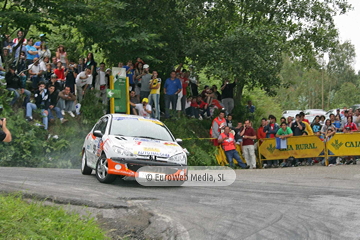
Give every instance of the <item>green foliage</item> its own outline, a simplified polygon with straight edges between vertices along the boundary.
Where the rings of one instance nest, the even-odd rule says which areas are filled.
[[[92,91],[87,91],[81,103],[81,115],[82,121],[84,124],[88,124],[93,125],[100,117],[104,115],[105,107],[97,95],[100,92],[96,90],[90,90]]]
[[[65,115],[70,120],[62,125],[57,118],[55,123],[49,125],[49,132],[33,124],[42,122],[39,114],[35,114],[33,123],[25,120],[25,113],[23,109],[17,108],[11,109],[9,105],[9,99],[7,96],[8,91],[1,88],[0,101],[5,108],[1,117],[7,118],[8,127],[12,134],[12,142],[8,143],[4,143],[0,145],[0,152],[2,153],[0,159],[0,166],[35,167],[77,168],[80,166],[81,152],[81,148],[85,137],[89,130],[102,114],[103,107],[98,102],[94,92],[88,92],[89,99],[84,101],[84,106],[83,108],[84,114],[72,119],[69,115]]]
[[[219,78],[229,77],[239,79],[235,98],[240,102],[244,87],[250,88],[260,87],[273,96],[280,85],[279,74],[282,64],[282,53],[288,52],[309,65],[315,65],[317,52],[327,52],[337,44],[337,31],[334,26],[334,16],[345,13],[351,9],[346,0],[291,0],[287,1],[271,0],[265,1],[249,0],[243,1],[221,0],[209,1],[197,0],[159,0],[155,1],[125,0],[108,1],[104,0],[38,0],[36,1],[5,1],[1,4],[0,21],[2,25],[0,34],[14,33],[20,28],[24,30],[25,35],[29,34],[48,33],[51,50],[55,51],[58,44],[66,44],[70,59],[75,60],[89,51],[95,52],[97,62],[103,61],[110,65],[140,57],[150,64],[151,69],[157,69],[162,79],[177,63],[186,62],[195,63],[199,70],[205,69],[207,74]]]
[[[349,93],[357,90],[359,83],[359,75],[356,74],[352,66],[355,59],[354,46],[348,42],[336,45],[333,49],[329,57],[329,61],[326,66],[322,55],[320,55],[318,61],[319,63],[310,68],[302,64],[300,60],[292,59],[286,56],[284,58],[284,63],[281,73],[280,71],[281,86],[278,90],[277,102],[280,104],[283,110],[316,108],[331,109],[338,107],[338,105],[350,107],[356,99],[355,95],[349,98]],[[353,86],[353,90],[351,91],[349,85]],[[345,88],[349,90],[347,94]]]
[[[64,210],[60,208],[51,206],[46,206],[42,203],[35,202],[27,203],[22,199],[21,195],[10,195],[8,196],[0,195],[0,231],[2,239],[108,239],[105,232],[100,228],[93,218],[87,217],[81,217],[76,214],[69,214]]]
[[[216,165],[215,153],[216,149],[213,145],[209,139],[200,139],[203,138],[209,138],[209,130],[211,125],[211,121],[207,120],[200,121],[196,119],[190,119],[183,117],[176,121],[168,120],[164,122],[176,138],[180,138],[183,139],[182,147],[187,149],[190,154],[188,157],[188,165],[195,166],[205,166]]]
[[[280,83],[278,74],[281,68],[282,62],[281,54],[289,51],[303,62],[310,64],[316,63],[314,56],[318,51],[325,52],[336,44],[337,34],[333,21],[333,17],[338,14],[342,14],[349,10],[350,6],[344,1],[331,0],[327,1],[315,0],[316,1],[304,0],[277,1],[272,0],[264,2],[251,0],[247,1],[235,1],[219,0],[210,2],[198,1],[185,10],[185,14],[193,17],[189,23],[193,38],[189,48],[187,48],[187,55],[201,68],[207,67],[210,74],[222,77],[238,78],[236,97],[237,101],[241,101],[244,85],[249,88],[262,87],[268,94],[275,94]],[[188,3],[183,2],[186,7]]]
[[[345,106],[351,107],[352,106],[360,103],[360,95],[358,94],[348,94],[351,93],[356,93],[360,91],[360,88],[354,84],[349,82],[345,82],[347,83],[342,84],[339,90],[337,91],[336,92],[333,100],[332,105],[335,108],[342,108]]]

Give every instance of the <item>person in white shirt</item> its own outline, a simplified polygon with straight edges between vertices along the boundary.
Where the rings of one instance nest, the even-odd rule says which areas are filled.
[[[76,80],[76,86],[77,92],[78,102],[81,102],[83,98],[83,97],[88,89],[91,88],[93,79],[93,77],[91,73],[91,68],[88,67],[82,72],[77,75]]]
[[[142,103],[136,104],[135,104],[131,102],[130,101],[130,105],[135,107],[138,112],[140,116],[146,117],[150,117],[152,110],[151,106],[147,103],[149,102],[148,98],[143,98]]]
[[[107,81],[105,69],[105,63],[101,62],[103,63],[100,63],[100,67],[98,71],[97,70],[98,75],[96,76],[95,85],[95,89],[100,91],[100,94],[98,94],[98,97],[101,97],[103,105],[107,105]]]
[[[38,87],[38,83],[44,80],[42,79],[43,73],[43,69],[40,67],[39,60],[37,57],[33,59],[33,64],[30,64],[28,68],[30,77],[31,78],[33,90],[37,89]]]

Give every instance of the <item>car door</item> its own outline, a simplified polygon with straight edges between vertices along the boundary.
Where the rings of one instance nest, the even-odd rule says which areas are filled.
[[[94,131],[99,130],[97,131],[101,131],[102,134],[105,134],[105,130],[108,122],[108,117],[103,117],[96,123],[88,139],[87,155],[88,163],[90,166],[94,168],[99,157],[101,153],[99,150],[102,143],[102,138],[97,137],[94,135]]]
[[[102,138],[94,136],[92,144],[93,155],[94,157],[94,161],[96,164],[97,159],[101,156],[103,143],[103,136]],[[108,121],[109,118],[106,116],[102,118],[101,118],[97,125],[95,127],[93,131],[93,135],[94,135],[94,131],[100,131],[103,135],[107,135],[106,132]]]

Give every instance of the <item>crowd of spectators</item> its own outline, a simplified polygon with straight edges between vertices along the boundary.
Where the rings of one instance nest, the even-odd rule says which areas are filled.
[[[198,76],[193,66],[189,65],[189,70],[183,68],[183,63],[179,65],[164,82],[158,76],[157,71],[150,71],[150,66],[144,62],[141,58],[138,58],[135,64],[130,59],[126,65],[119,63],[118,67],[126,68],[126,75],[129,79],[130,91],[130,101],[134,104],[142,103],[145,98],[151,109],[151,117],[159,119],[161,115],[160,102],[160,92],[161,84],[163,84],[164,101],[165,105],[164,114],[165,119],[171,118],[175,119],[183,115],[201,120],[205,118],[212,118],[216,109],[223,110],[230,114],[233,110],[234,106],[234,89],[236,85],[236,80],[231,83],[228,79],[224,79],[219,92],[216,85],[211,86],[205,85],[201,92],[198,91],[199,85]],[[249,114],[249,116],[253,116],[255,111],[255,106],[249,101],[245,109]],[[131,109],[131,114],[140,114],[132,104]]]
[[[225,137],[229,143],[230,140],[234,144],[240,145],[244,158],[250,168],[256,168],[255,152],[258,146],[261,145],[265,138],[274,138],[285,139],[294,136],[303,136],[314,135],[319,137],[322,141],[327,142],[336,134],[343,133],[351,133],[359,131],[360,127],[360,108],[354,111],[351,109],[344,110],[343,115],[338,108],[336,114],[330,114],[328,119],[323,116],[316,116],[311,123],[305,118],[304,112],[301,112],[294,117],[281,118],[278,125],[275,115],[269,115],[268,118],[263,118],[259,127],[255,131],[252,126],[252,122],[248,119],[244,123],[238,122],[236,126],[233,123],[232,115],[228,114],[225,118],[225,112],[221,112],[213,121],[210,131],[210,136],[215,139],[214,145],[221,143],[224,149],[229,146],[224,140]],[[321,157],[315,158],[305,158],[297,159],[293,158],[277,160],[269,160],[263,161],[263,167],[268,168],[277,167],[313,165],[315,163],[320,163],[325,166],[325,159]],[[352,156],[334,157],[332,152],[329,151],[329,166],[345,164],[356,164],[358,156]],[[232,158],[226,155],[230,166],[233,165]],[[228,133],[224,134],[226,126],[232,135]]]
[[[85,94],[91,89],[95,89],[99,90],[103,104],[108,104],[106,93],[109,83],[111,73],[111,69],[105,69],[105,63],[97,64],[92,53],[88,53],[85,58],[81,57],[76,61],[68,58],[68,53],[64,45],[59,45],[55,51],[50,50],[45,34],[40,34],[37,40],[32,38],[24,39],[22,31],[18,31],[16,38],[12,39],[10,35],[5,35],[5,41],[3,47],[3,58],[0,58],[0,76],[5,79],[6,89],[13,93],[13,98],[9,105],[13,106],[23,94],[24,95],[22,106],[26,112],[26,118],[29,122],[33,120],[32,114],[33,110],[40,109],[42,117],[43,127],[48,130],[48,123],[55,121],[53,111],[62,124],[67,121],[64,117],[67,113],[70,117],[75,117],[75,113],[80,114],[75,108],[75,105],[80,106]]]

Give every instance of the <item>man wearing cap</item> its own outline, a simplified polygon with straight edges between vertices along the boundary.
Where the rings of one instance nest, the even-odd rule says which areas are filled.
[[[45,43],[45,38],[46,34],[40,34],[39,37],[40,41],[37,41],[34,45],[35,48],[39,50],[40,48],[41,43]]]
[[[140,100],[141,102],[143,98],[148,98],[150,94],[150,83],[152,75],[149,72],[149,66],[150,65],[146,64],[143,66],[144,74],[141,78],[140,98]]]
[[[20,94],[25,94],[26,97],[25,98],[23,104],[24,107],[26,107],[26,105],[29,101],[30,100],[31,92],[25,89],[22,82],[20,78],[15,72],[15,66],[11,65],[9,68],[9,70],[6,74],[5,76],[6,84],[6,88],[9,92],[10,91],[14,92],[14,97],[11,102],[10,104],[11,106],[14,105],[17,100],[20,96]]]
[[[144,98],[143,97],[142,102],[143,103],[135,104],[131,102],[130,103],[131,106],[135,107],[138,112],[140,116],[146,117],[150,117],[150,115],[152,111],[151,106],[147,103],[149,102],[148,98]]]
[[[56,74],[52,74],[50,80],[46,85],[47,89],[48,88],[52,85],[56,86],[55,87],[55,91],[59,92],[61,89],[61,84],[57,81],[57,77],[58,78]]]
[[[78,102],[81,102],[83,98],[83,97],[88,89],[88,88],[92,86],[93,76],[91,73],[91,67],[89,66],[82,72],[77,75],[76,80],[76,84],[77,92]]]

